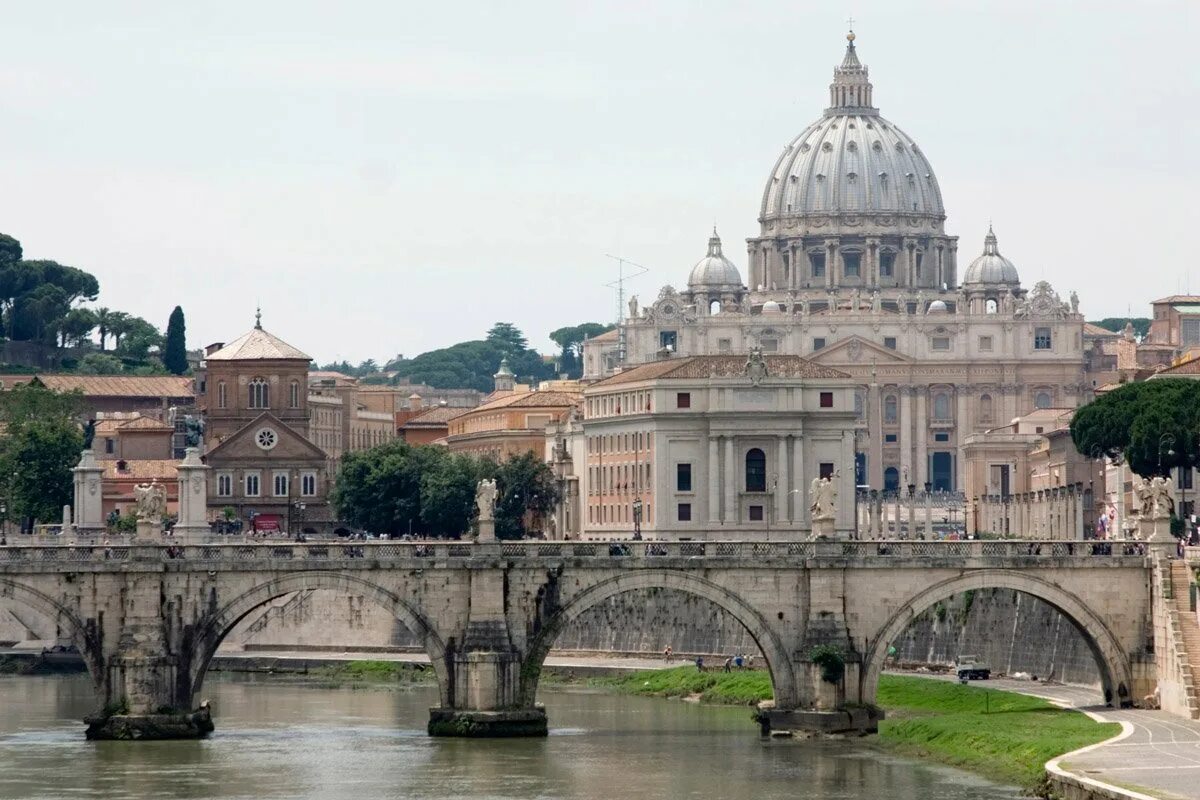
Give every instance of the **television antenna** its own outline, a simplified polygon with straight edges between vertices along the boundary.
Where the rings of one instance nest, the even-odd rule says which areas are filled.
[[[625,284],[627,280],[649,273],[649,269],[626,258],[605,253],[605,256],[618,262],[618,276],[616,281],[604,284],[608,287],[616,289],[616,293],[618,344],[618,358],[623,363],[626,356],[626,335],[624,323],[626,306],[625,295]],[[637,271],[627,272],[627,267]]]

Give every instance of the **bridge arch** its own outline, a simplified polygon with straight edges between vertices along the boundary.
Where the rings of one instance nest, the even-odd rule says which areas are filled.
[[[360,594],[389,611],[412,632],[421,638],[437,679],[443,706],[448,702],[448,679],[445,661],[445,647],[437,633],[419,610],[396,594],[368,580],[352,575],[326,571],[307,571],[285,574],[259,584],[236,597],[201,621],[192,640],[191,653],[187,668],[186,685],[179,686],[177,692],[181,703],[190,703],[201,688],[209,666],[221,642],[248,614],[277,598],[297,591],[314,590],[331,590],[346,593]]]
[[[97,689],[101,686],[104,676],[104,668],[98,632],[93,625],[86,624],[69,608],[41,591],[4,577],[0,577],[0,599],[7,599],[31,609],[55,621],[56,625],[61,626],[65,624],[70,639],[80,653],[90,676]]]
[[[667,589],[681,591],[710,601],[729,614],[745,627],[761,651],[770,674],[776,705],[780,708],[798,707],[797,686],[794,670],[786,648],[764,616],[732,591],[708,579],[688,572],[666,569],[648,569],[620,573],[602,580],[572,596],[547,619],[530,641],[520,679],[519,698],[521,707],[533,707],[541,668],[554,642],[565,627],[593,607],[617,595],[636,590],[653,589]]]
[[[879,679],[886,659],[889,645],[898,638],[916,617],[937,603],[968,590],[995,589],[1009,589],[1034,596],[1056,609],[1074,625],[1086,642],[1099,668],[1105,701],[1120,706],[1131,703],[1132,671],[1128,656],[1119,641],[1102,619],[1076,595],[1044,579],[1024,573],[1008,570],[980,570],[928,586],[900,605],[870,642],[865,661],[860,702],[875,703]]]

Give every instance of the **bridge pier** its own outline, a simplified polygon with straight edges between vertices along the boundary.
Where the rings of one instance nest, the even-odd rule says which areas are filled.
[[[178,664],[174,657],[136,654],[115,654],[110,658],[105,671],[105,705],[98,714],[86,718],[86,738],[94,740],[154,740],[202,738],[214,730],[210,710],[206,705],[196,710],[175,708]]]

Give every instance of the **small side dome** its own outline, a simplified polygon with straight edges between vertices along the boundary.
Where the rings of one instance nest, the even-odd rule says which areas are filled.
[[[768,300],[762,305],[761,313],[765,315],[776,314],[782,314],[782,309],[779,303],[773,300]]]
[[[943,314],[948,313],[948,308],[946,303],[939,299],[931,302],[928,307],[927,312],[929,314]]]
[[[990,225],[985,241],[985,246],[983,254],[970,263],[964,274],[963,281],[964,286],[977,285],[1008,285],[1015,286],[1021,283],[1015,266],[998,252],[997,239]]]
[[[709,240],[707,255],[694,266],[689,276],[688,285],[690,290],[719,291],[740,291],[743,287],[740,273],[734,264],[723,255],[719,236],[715,228]]]

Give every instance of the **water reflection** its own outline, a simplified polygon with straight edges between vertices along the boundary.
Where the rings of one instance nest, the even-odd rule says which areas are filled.
[[[0,798],[32,798],[321,798],[325,800],[374,800],[378,798],[571,798],[586,800],[753,797],[757,800],[790,798],[976,800],[1015,799],[1017,793],[958,773],[887,756],[855,742],[765,742],[758,738],[748,710],[702,707],[684,703],[579,692],[544,692],[553,728],[547,739],[490,741],[436,740],[424,736],[428,708],[436,699],[433,689],[381,690],[326,689],[261,680],[232,680],[213,677],[205,684],[217,713],[217,733],[205,742],[86,743],[79,720],[92,706],[87,678],[0,678]]]

